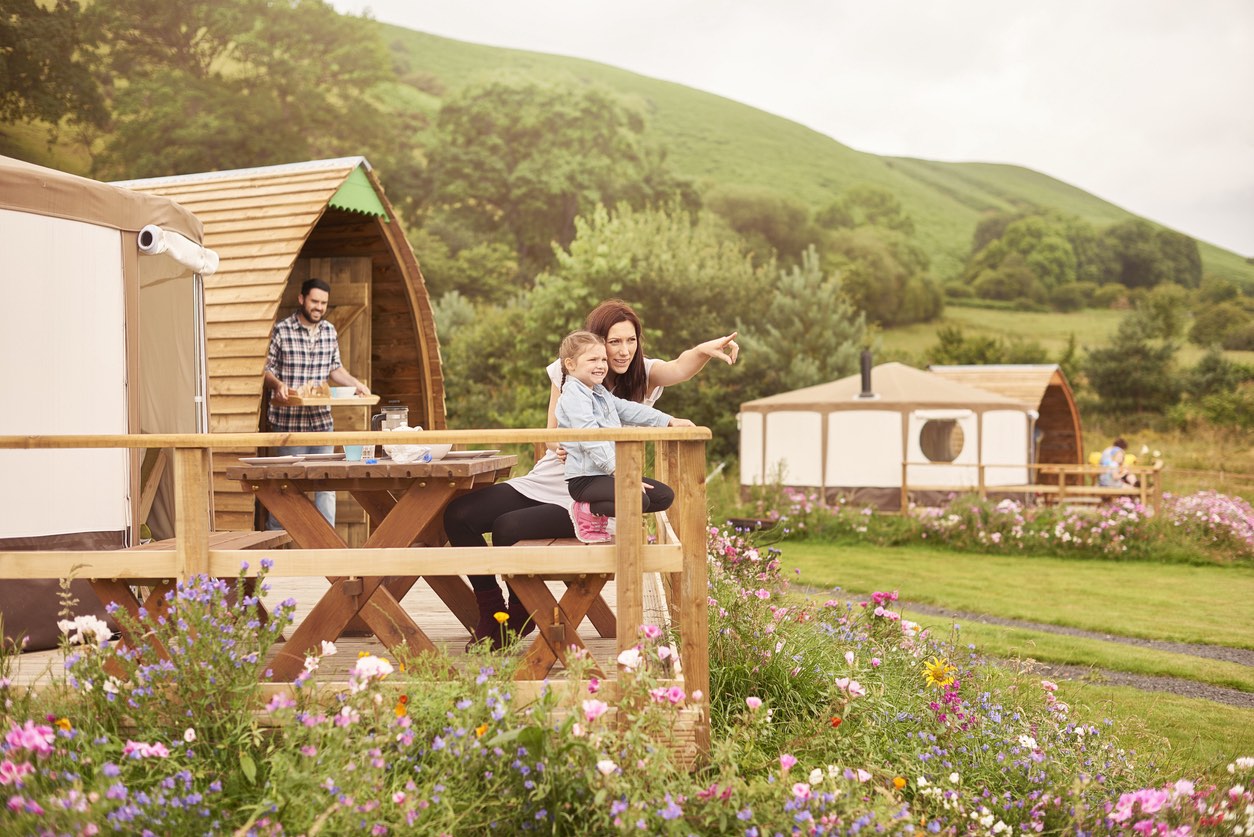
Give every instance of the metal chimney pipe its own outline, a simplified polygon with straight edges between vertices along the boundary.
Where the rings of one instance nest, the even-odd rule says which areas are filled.
[[[870,350],[864,349],[861,353],[860,361],[861,365],[861,386],[862,390],[858,397],[861,398],[874,398],[875,394],[872,389],[871,371],[872,369],[872,354]]]

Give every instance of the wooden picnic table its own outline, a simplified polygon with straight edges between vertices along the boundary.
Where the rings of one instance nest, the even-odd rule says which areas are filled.
[[[369,515],[373,529],[363,548],[443,547],[446,541],[442,524],[443,512],[453,498],[486,487],[507,476],[517,459],[511,454],[404,464],[384,458],[373,464],[363,461],[319,460],[227,466],[226,477],[241,481],[282,525],[298,549],[347,549],[347,544],[320,514],[308,494],[317,491],[348,491]],[[325,641],[336,641],[347,629],[364,627],[391,649],[405,643],[411,651],[435,650],[435,646],[399,602],[421,577],[469,630],[477,623],[477,608],[471,588],[457,575],[376,576],[364,565],[362,574],[328,578],[332,585],[273,660],[272,679],[291,680],[303,669],[305,655]]]

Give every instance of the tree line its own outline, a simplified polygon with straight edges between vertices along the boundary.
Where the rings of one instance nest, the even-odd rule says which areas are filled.
[[[1253,310],[1243,294],[1203,276],[1196,241],[1137,220],[1099,228],[1044,209],[991,214],[976,228],[966,270],[944,282],[934,275],[912,219],[893,193],[851,182],[828,205],[814,208],[766,188],[693,182],[671,167],[666,149],[651,139],[645,105],[575,79],[552,83],[506,73],[475,80],[448,94],[436,79],[416,79],[367,18],[339,14],[324,0],[230,0],[174,4],[137,0],[54,1],[0,0],[0,115],[8,121],[40,121],[74,138],[89,154],[94,176],[114,179],[266,165],[365,153],[379,169],[407,228],[435,304],[448,379],[450,421],[457,426],[525,426],[543,423],[547,392],[541,368],[563,335],[600,299],[619,295],[635,304],[646,322],[646,351],[669,358],[698,341],[738,329],[746,349],[742,364],[704,376],[668,396],[668,409],[714,428],[716,453],[735,449],[734,405],[756,397],[852,374],[861,348],[876,346],[876,329],[936,319],[947,300],[1069,310],[1088,305],[1126,305],[1140,312],[1163,298],[1198,306],[1191,332],[1207,345],[1254,343]],[[972,342],[950,329],[925,361],[1033,356],[1032,346]],[[1066,363],[1114,404],[1122,397],[1102,383],[1100,348],[1078,365],[1074,348]],[[1126,359],[1134,336],[1161,350],[1180,333],[1130,328],[1110,349]],[[417,86],[439,99],[439,108],[418,106],[397,93]],[[1147,350],[1146,370],[1163,355]]]

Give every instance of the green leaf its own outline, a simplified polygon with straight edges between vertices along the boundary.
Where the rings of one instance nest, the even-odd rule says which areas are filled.
[[[241,752],[239,758],[240,766],[242,771],[250,784],[255,783],[257,770],[255,762],[248,753]]]

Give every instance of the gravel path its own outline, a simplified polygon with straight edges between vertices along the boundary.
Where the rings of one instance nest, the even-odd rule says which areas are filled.
[[[898,609],[908,615],[917,614],[940,617],[950,621],[976,623],[1013,627],[1142,647],[1154,650],[1188,655],[1254,667],[1254,650],[1211,645],[1169,642],[1127,637],[1048,624],[1009,619],[923,604],[898,602]],[[1141,675],[1091,667],[1035,662],[1034,670],[1051,679],[1063,679],[1117,686],[1127,686],[1147,691],[1161,692],[1192,698],[1199,698],[1237,707],[1254,709],[1254,693],[1202,683],[1183,678]],[[844,597],[857,600],[864,597],[841,590]]]

